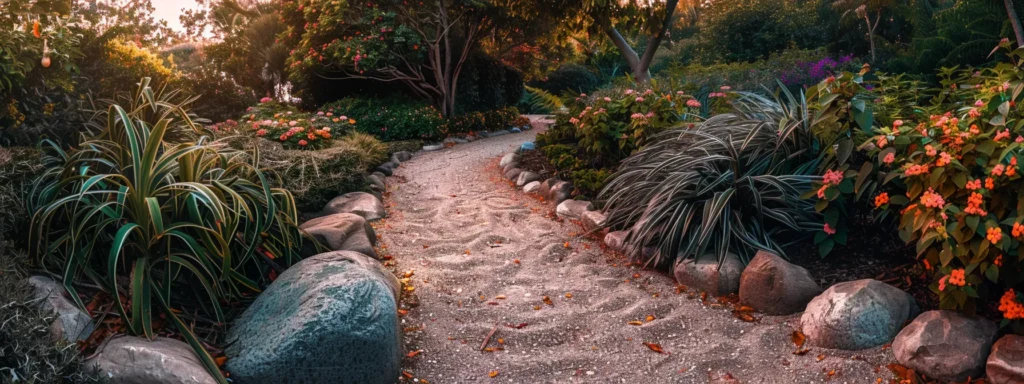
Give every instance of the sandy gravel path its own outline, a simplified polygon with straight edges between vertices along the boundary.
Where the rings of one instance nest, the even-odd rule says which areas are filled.
[[[799,316],[765,317],[755,324],[738,320],[729,309],[690,293],[677,293],[672,279],[663,272],[638,269],[619,256],[603,251],[597,241],[576,236],[580,229],[572,223],[553,220],[553,207],[517,190],[499,176],[498,158],[536,135],[536,131],[485,139],[436,152],[421,153],[400,167],[388,181],[390,217],[377,225],[386,253],[392,255],[401,272],[413,271],[404,307],[410,311],[403,316],[406,348],[413,356],[404,359],[405,382],[456,383],[816,383],[871,383],[892,378],[885,366],[892,362],[891,352],[883,347],[854,353],[813,348],[805,355],[794,355],[795,347],[790,338]],[[657,353],[643,343],[658,343],[665,353]],[[481,345],[494,328],[485,351]]]

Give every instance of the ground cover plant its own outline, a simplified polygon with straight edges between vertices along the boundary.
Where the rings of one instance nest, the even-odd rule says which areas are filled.
[[[266,175],[257,166],[260,153],[238,151],[193,131],[172,142],[167,136],[172,126],[192,126],[187,112],[177,106],[158,103],[145,78],[133,97],[138,108],[127,110],[119,104],[110,104],[105,128],[70,151],[48,142],[45,170],[35,183],[28,206],[32,213],[30,251],[38,266],[57,274],[77,305],[85,309],[75,282],[89,281],[109,296],[129,333],[153,338],[157,327],[173,326],[194,348],[207,369],[219,376],[219,369],[187,322],[208,321],[215,325],[226,323],[238,303],[248,301],[288,266],[298,261],[303,236],[297,228],[297,212],[290,191],[271,187]],[[156,320],[165,317],[170,324]],[[192,317],[198,310],[203,317]]]

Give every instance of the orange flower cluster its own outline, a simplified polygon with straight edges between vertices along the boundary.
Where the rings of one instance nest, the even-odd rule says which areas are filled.
[[[973,192],[968,200],[968,206],[964,210],[965,213],[972,215],[984,216],[988,213],[983,209],[981,207],[983,203],[983,196],[979,193]]]
[[[1003,263],[1003,256],[999,254],[993,262],[993,266],[994,265],[998,267],[1002,267]]]
[[[889,203],[890,198],[887,192],[883,192],[875,197],[875,204],[876,208],[878,208]]]
[[[933,189],[929,188],[920,198],[921,202],[925,207],[934,208],[942,208],[945,204],[944,200],[941,195],[935,193]]]
[[[929,171],[929,165],[925,164],[921,165],[913,164],[908,164],[906,168],[908,168],[904,172],[906,176],[913,176],[927,174]]]
[[[965,278],[965,270],[961,268],[962,269],[956,269],[951,272],[948,282],[953,285],[959,286],[963,287],[966,283]]]
[[[1000,242],[1002,238],[1002,231],[1000,227],[991,227],[986,230],[987,235],[986,237],[992,244],[996,244]]]
[[[1010,289],[1001,297],[998,309],[1002,312],[1005,319],[1013,320],[1018,319],[1024,319],[1024,305],[1016,301],[1016,294],[1013,289]]]
[[[1022,236],[1024,236],[1024,225],[1016,222],[1013,224],[1012,233],[1013,237],[1018,238],[1018,240]]]
[[[982,186],[982,182],[980,179],[976,179],[966,183],[966,188],[969,190],[976,190],[981,188]]]

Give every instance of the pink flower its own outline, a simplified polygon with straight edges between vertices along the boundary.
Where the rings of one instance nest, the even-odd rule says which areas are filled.
[[[308,142],[305,140],[301,140],[297,143],[301,146],[304,146],[308,145]]]
[[[326,115],[325,114],[323,111],[319,111],[317,114],[317,115],[322,116]]]
[[[632,95],[635,91],[631,89],[629,89],[624,93],[627,95]]]
[[[981,114],[978,110],[977,108],[971,108],[968,112],[968,116],[972,118],[976,118],[980,116]]]
[[[637,102],[643,102],[644,100],[644,98],[642,97],[638,97],[634,100]]]
[[[1016,143],[1024,143],[1024,136],[1020,136],[1020,134],[1015,140]]]
[[[260,103],[267,103],[272,101],[273,99],[269,97],[265,97],[260,99]]]
[[[264,129],[261,129],[257,130],[256,134],[258,137],[262,137],[266,135],[267,131]]]
[[[827,170],[823,178],[823,182],[827,185],[837,185],[842,182],[843,178],[842,172],[835,170]]]
[[[890,164],[894,162],[895,160],[895,158],[894,153],[890,152],[884,157],[883,162],[887,164]]]
[[[678,91],[675,93],[678,95],[684,95],[684,91],[680,91],[682,90]]]
[[[725,85],[720,87],[720,90],[725,91],[731,90],[731,87],[727,85]]]
[[[905,123],[901,120],[895,120],[893,123],[893,127],[896,128],[898,128],[904,124]]]
[[[611,98],[609,97],[604,97],[604,101],[606,102],[610,102],[611,100]]]
[[[984,102],[983,101],[979,99],[974,104],[975,107],[979,107],[979,108],[984,106]]]
[[[823,229],[824,232],[829,235],[832,235],[836,233],[836,229],[831,227],[828,223],[825,223]]]
[[[702,104],[698,101],[694,99],[689,99],[686,104],[688,107],[695,108],[699,108],[701,105]]]

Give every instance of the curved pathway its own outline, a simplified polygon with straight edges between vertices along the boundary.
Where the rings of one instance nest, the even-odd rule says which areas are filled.
[[[390,254],[408,285],[402,305],[407,355],[403,365],[403,382],[456,383],[481,382],[508,383],[871,383],[892,378],[885,366],[893,361],[887,348],[848,352],[814,348],[799,356],[790,336],[800,317],[763,317],[757,322],[743,322],[713,299],[703,301],[693,293],[677,293],[672,279],[664,273],[639,269],[618,256],[602,250],[598,241],[578,236],[579,226],[555,220],[552,206],[520,192],[501,177],[497,164],[499,158],[533,137],[538,130],[486,139],[435,152],[422,152],[400,166],[388,181],[390,217],[377,224],[383,254]]]

